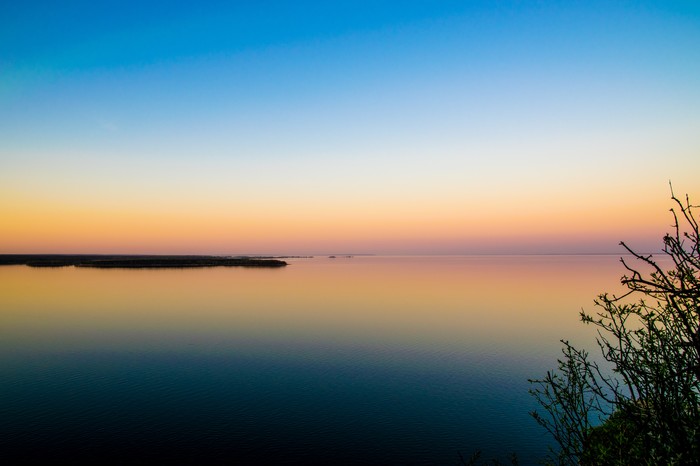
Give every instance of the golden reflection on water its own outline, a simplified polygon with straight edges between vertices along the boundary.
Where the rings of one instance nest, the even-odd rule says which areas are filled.
[[[619,277],[623,271],[616,256],[492,256],[402,257],[359,256],[351,259],[293,259],[284,269],[222,268],[167,270],[104,270],[84,268],[41,269],[21,266],[0,266],[0,338],[4,347],[30,348],[34,345],[108,345],[129,346],[164,341],[193,345],[220,344],[237,339],[327,341],[354,344],[390,345],[395,344],[458,348],[479,346],[496,351],[529,350],[551,352],[561,338],[577,339],[587,331],[576,316],[582,307],[592,311],[592,301],[600,291],[620,292]]]

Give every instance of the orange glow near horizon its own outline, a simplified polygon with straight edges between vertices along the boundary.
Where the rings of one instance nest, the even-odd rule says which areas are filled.
[[[619,240],[634,241],[658,241],[670,219],[663,206],[638,206],[624,209],[614,208],[595,212],[562,208],[541,209],[459,210],[438,211],[416,210],[393,211],[390,206],[351,206],[340,208],[330,205],[303,210],[266,206],[236,210],[216,209],[176,212],[147,206],[128,209],[56,205],[44,204],[18,204],[4,209],[0,232],[2,253],[118,252],[123,253],[264,253],[291,254],[346,250],[357,252],[432,252],[480,252],[479,247],[497,253],[499,244],[509,246],[503,252],[519,252],[512,247],[519,246],[527,252],[559,252],[563,248],[571,252],[590,252],[591,248],[613,249]],[[548,244],[557,250],[547,251]]]
[[[294,199],[292,195],[286,202],[228,203],[219,199],[177,208],[178,203],[161,205],[147,202],[140,204],[99,203],[94,199],[80,200],[24,198],[10,203],[7,196],[0,206],[3,221],[0,225],[1,253],[249,253],[302,254],[336,251],[383,253],[540,252],[597,252],[614,250],[620,240],[656,245],[671,222],[664,199],[651,203],[645,198],[635,204],[591,202],[565,200],[566,205],[540,199],[536,202],[494,201],[471,202],[453,198],[448,201],[409,199],[397,201],[379,198],[372,203],[353,203],[346,199],[325,199],[313,202],[305,199]]]

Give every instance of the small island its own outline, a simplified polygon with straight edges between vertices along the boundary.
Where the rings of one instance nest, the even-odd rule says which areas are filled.
[[[32,267],[65,267],[69,266],[99,268],[126,268],[130,269],[139,268],[190,268],[213,267],[283,267],[289,264],[280,259],[242,256],[231,257],[227,256],[193,255],[74,255],[52,254],[5,254],[0,256],[0,265],[24,265]]]

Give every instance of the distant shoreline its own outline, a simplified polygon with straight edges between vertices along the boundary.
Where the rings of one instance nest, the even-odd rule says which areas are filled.
[[[215,267],[254,267],[273,268],[285,266],[289,264],[282,260],[272,258],[215,256],[205,255],[74,255],[52,254],[0,254],[0,265],[24,265],[32,267],[65,267],[70,266],[96,268],[112,268],[129,269],[152,268],[160,269],[165,268],[192,268]]]

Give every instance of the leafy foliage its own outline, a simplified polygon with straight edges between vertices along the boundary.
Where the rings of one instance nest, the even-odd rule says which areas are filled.
[[[532,412],[534,419],[552,434],[558,446],[549,459],[551,463],[564,465],[697,464],[700,454],[700,242],[698,227],[688,196],[681,202],[672,192],[674,232],[664,237],[663,260],[635,252],[622,242],[634,261],[621,260],[627,272],[620,281],[629,291],[621,297],[601,294],[595,302],[597,313],[580,313],[582,322],[597,328],[597,344],[606,363],[599,364],[586,352],[563,340],[562,358],[558,362],[558,370],[548,372],[544,378],[530,381],[534,387],[531,391],[543,409],[543,413]]]

